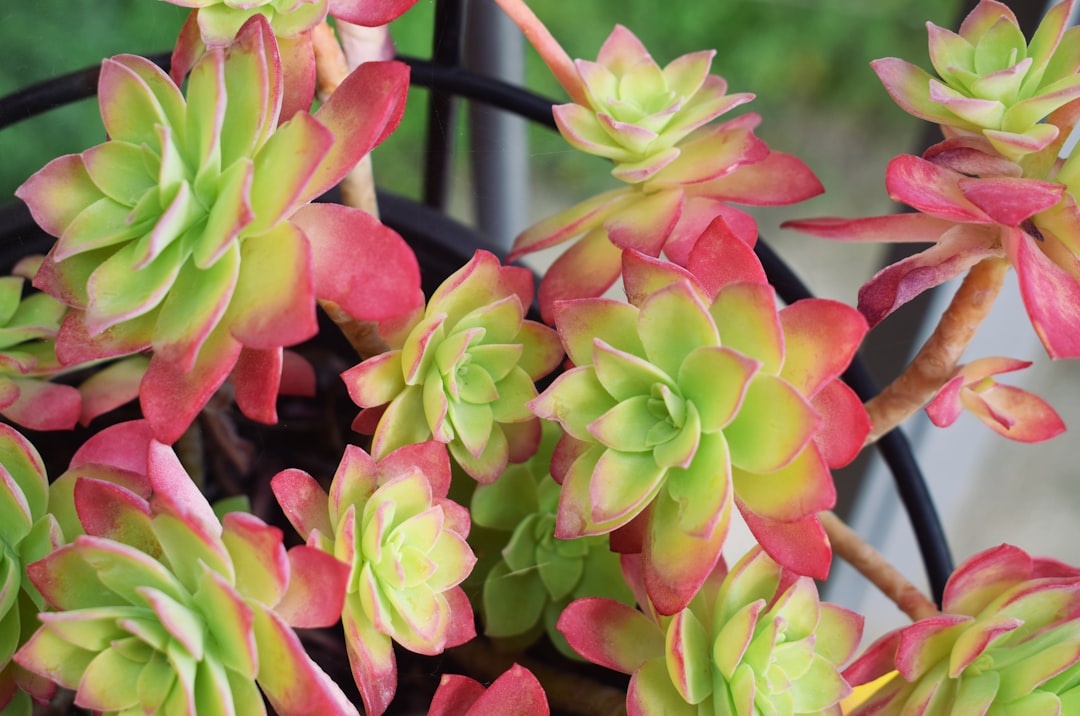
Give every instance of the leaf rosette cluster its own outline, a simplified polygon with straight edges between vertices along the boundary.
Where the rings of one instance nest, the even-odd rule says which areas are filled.
[[[140,389],[143,410],[161,440],[173,442],[233,369],[239,407],[252,418],[273,423],[284,347],[308,339],[317,332],[315,298],[333,301],[358,318],[380,321],[421,303],[416,258],[398,236],[363,212],[332,205],[309,205],[395,127],[401,112],[408,71],[399,63],[371,63],[350,76],[318,113],[281,117],[282,71],[276,40],[260,14],[246,24],[233,45],[205,53],[190,74],[186,97],[160,69],[143,58],[124,54],[103,62],[98,99],[109,140],[80,154],[58,157],[29,179],[17,192],[42,228],[59,238],[35,277],[35,285],[72,307],[57,336],[57,355],[66,365],[152,349],[154,354]],[[344,270],[339,253],[365,251]]]
[[[13,657],[19,665],[39,677],[31,694],[48,699],[53,683],[75,691],[75,705],[105,714],[168,713],[266,713],[263,694],[279,714],[356,714],[344,694],[307,655],[291,627],[326,627],[339,619],[347,570],[337,560],[305,545],[285,551],[281,531],[246,513],[229,513],[219,520],[169,447],[153,439],[146,422],[123,423],[100,432],[80,449],[50,499],[50,511],[66,517],[65,536],[72,540],[27,567],[27,575],[50,609],[39,616],[41,625]]]
[[[1012,10],[997,0],[981,0],[962,22],[958,34],[928,22],[930,59],[938,78],[904,60],[889,57],[871,63],[890,95],[902,108],[917,117],[940,124],[951,132],[982,134],[1003,156],[1016,160],[1029,153],[1042,150],[1058,137],[1058,127],[1042,121],[1048,114],[1080,96],[1080,54],[1076,51],[1080,30],[1068,27],[1074,0],[1061,1],[1047,12],[1029,44]]]
[[[1012,545],[1004,545],[976,554],[955,570],[945,588],[941,613],[880,637],[843,673],[854,686],[885,677],[883,682],[852,715],[939,714],[1073,713],[1080,704],[1080,570],[1053,560],[1034,558]]]
[[[836,705],[852,690],[839,671],[858,646],[863,624],[862,617],[837,605],[820,602],[813,579],[791,575],[756,547],[726,573],[721,564],[686,608],[667,618],[648,608],[645,613],[606,599],[586,599],[571,603],[558,623],[571,645],[590,661],[632,675],[627,695],[627,710],[631,716],[662,713],[677,716],[751,716],[755,714],[806,714],[835,713]],[[646,598],[640,572],[628,561],[625,572],[643,602]]]
[[[508,646],[521,647],[531,644],[544,633],[561,652],[572,658],[578,658],[555,625],[564,608],[574,600],[587,597],[602,597],[633,604],[633,596],[621,575],[619,556],[610,550],[605,536],[595,535],[565,541],[554,536],[560,487],[550,478],[549,469],[552,452],[560,432],[555,424],[545,421],[541,448],[535,456],[522,464],[509,466],[495,483],[477,486],[470,507],[474,526],[484,528],[497,537],[485,539],[482,547],[498,552],[498,558],[485,575],[481,594],[485,634]]]
[[[332,555],[349,567],[346,594],[341,616],[353,675],[369,713],[381,714],[393,698],[398,680],[392,643],[396,642],[414,652],[432,656],[475,637],[472,607],[459,584],[469,575],[476,559],[466,540],[470,527],[469,512],[446,497],[452,475],[446,451],[437,443],[432,441],[400,447],[378,462],[356,446],[348,446],[327,494],[309,474],[290,469],[276,475],[271,486],[291,522],[312,547]]]
[[[865,333],[867,324],[854,309],[830,300],[803,300],[778,311],[773,290],[749,247],[721,231],[704,235],[694,256],[720,258],[699,267],[724,266],[720,273],[697,278],[690,271],[627,251],[623,272],[629,303],[606,299],[582,299],[556,304],[556,324],[573,365],[529,405],[538,416],[559,422],[566,434],[556,448],[551,473],[562,485],[555,535],[564,538],[613,532],[613,546],[621,551],[643,551],[648,594],[661,613],[672,614],[685,607],[718,561],[727,533],[732,506],[736,504],[757,540],[774,559],[798,573],[824,578],[832,553],[816,515],[836,500],[830,469],[848,462],[858,451],[870,425],[859,399],[838,379]]]
[[[432,295],[423,313],[396,329],[389,341],[394,349],[359,364],[342,374],[353,400],[364,409],[353,426],[360,432],[374,433],[371,453],[378,459],[401,446],[433,439],[446,445],[456,462],[479,482],[493,482],[510,462],[523,462],[536,452],[541,436],[540,423],[524,405],[537,394],[534,381],[554,371],[563,355],[556,333],[548,327],[524,318],[533,296],[533,276],[527,269],[500,265],[495,255],[479,249],[469,263],[449,277]]]

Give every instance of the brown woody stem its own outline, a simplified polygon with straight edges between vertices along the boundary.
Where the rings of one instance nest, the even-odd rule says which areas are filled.
[[[868,544],[853,530],[830,510],[818,515],[831,543],[833,551],[860,572],[912,620],[916,621],[939,613],[936,605],[876,550]]]
[[[344,52],[331,27],[324,21],[314,29],[312,38],[316,64],[317,92],[321,101],[325,101],[337,88],[349,73],[348,66]],[[332,301],[319,300],[320,306],[339,328],[362,359],[385,352],[388,348],[379,335],[376,324],[356,319],[348,314]],[[367,155],[345,176],[340,184],[343,203],[347,206],[360,209],[378,218],[379,214],[375,193],[371,157]]]
[[[953,374],[963,353],[978,327],[988,314],[1001,288],[1009,263],[1002,258],[988,258],[980,262],[970,270],[932,334],[903,373],[865,405],[873,426],[865,444],[872,444],[926,404]]]

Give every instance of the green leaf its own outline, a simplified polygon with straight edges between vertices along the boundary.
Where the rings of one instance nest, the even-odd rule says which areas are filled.
[[[483,606],[485,621],[485,634],[494,637],[518,635],[533,627],[541,617],[548,602],[548,595],[536,571],[512,572],[504,562],[494,568],[485,580],[483,592]]]

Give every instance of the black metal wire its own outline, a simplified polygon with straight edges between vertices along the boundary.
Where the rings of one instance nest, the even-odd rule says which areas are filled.
[[[900,430],[894,430],[879,440],[876,446],[892,473],[897,489],[913,527],[934,597],[939,603],[947,580],[952,571],[952,561],[944,532],[927,486],[907,439]],[[412,69],[412,83],[457,96],[486,103],[553,129],[552,100],[533,94],[518,87],[456,67],[408,57],[401,57]],[[33,86],[0,99],[0,129],[67,103],[91,96],[95,93],[99,68],[95,67],[69,74]],[[764,241],[758,241],[756,250],[768,277],[782,299],[789,303],[812,295],[797,276]],[[29,219],[29,212],[5,209],[0,218],[14,221],[0,232],[0,252],[36,246],[41,238],[26,239],[33,232],[20,224]],[[863,401],[873,397],[878,391],[862,360],[857,357],[843,377]],[[410,220],[417,207],[407,208],[393,203],[388,206],[406,231],[417,236],[425,234],[423,227]],[[151,56],[160,66],[168,66],[169,54]],[[423,222],[432,229],[431,216],[424,214]],[[442,252],[450,248],[440,245],[433,248]]]

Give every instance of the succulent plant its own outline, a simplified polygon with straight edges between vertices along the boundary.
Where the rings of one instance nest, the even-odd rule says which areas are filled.
[[[585,235],[554,262],[541,280],[539,297],[542,316],[550,324],[555,300],[601,295],[618,277],[622,249],[633,249],[654,257],[664,251],[675,262],[683,264],[693,241],[712,220],[723,215],[751,246],[758,236],[755,222],[747,213],[729,206],[728,202],[765,205],[796,203],[824,190],[811,171],[794,156],[771,151],[752,131],[761,118],[753,114],[709,127],[711,120],[754,98],[750,93],[728,94],[726,80],[709,72],[715,51],[684,54],[661,69],[635,35],[618,25],[602,46],[596,62],[578,60],[575,64],[583,102],[559,105],[552,109],[561,134],[577,149],[613,160],[612,175],[629,185],[600,194],[525,230],[516,239],[508,260]]]
[[[702,275],[629,251],[624,256],[624,277],[629,303],[606,299],[582,299],[556,304],[555,322],[574,367],[561,375],[529,405],[538,416],[559,422],[566,434],[556,449],[551,472],[562,485],[555,536],[563,539],[618,531],[620,551],[644,551],[645,578],[650,598],[662,614],[673,614],[686,606],[720,558],[733,504],[737,504],[754,535],[772,557],[797,573],[823,578],[828,571],[831,553],[816,513],[831,507],[835,499],[830,470],[854,458],[870,425],[859,399],[836,378],[848,365],[867,328],[855,310],[830,300],[805,300],[777,311],[774,293],[751,249],[721,230],[704,234],[689,262]]]
[[[31,714],[31,706],[28,691],[36,686],[34,676],[12,661],[12,656],[37,628],[37,615],[45,606],[43,598],[27,575],[26,565],[37,561],[62,543],[63,536],[55,518],[47,511],[49,487],[44,465],[38,453],[25,437],[9,426],[0,423],[0,508],[4,517],[0,521],[0,711],[6,714]]]
[[[555,625],[563,609],[573,600],[586,597],[603,597],[633,605],[633,595],[621,576],[619,556],[608,548],[608,539],[599,534],[565,541],[554,536],[559,488],[549,475],[551,456],[561,431],[554,424],[545,420],[541,450],[525,463],[509,466],[495,483],[477,486],[469,506],[474,527],[482,527],[502,537],[498,541],[499,556],[484,578],[481,598],[485,634],[514,646],[529,645],[545,632],[556,648],[571,658],[578,658]]]
[[[474,679],[456,674],[445,674],[441,679],[428,712],[428,716],[484,716],[488,714],[507,714],[535,716],[547,716],[550,712],[543,688],[531,671],[515,663],[511,668],[497,678],[486,688]]]
[[[399,327],[388,341],[394,349],[369,359],[342,374],[353,400],[364,409],[353,426],[360,432],[373,433],[372,454],[377,460],[401,446],[433,439],[448,446],[451,455],[469,475],[484,483],[496,480],[509,461],[521,462],[536,452],[540,437],[540,424],[524,404],[536,395],[534,381],[553,371],[563,355],[557,336],[550,328],[524,318],[533,296],[533,277],[525,268],[502,266],[493,254],[479,249],[469,263],[449,277],[432,295],[423,313]]]
[[[63,370],[56,356],[55,339],[67,308],[51,296],[38,292],[24,296],[25,280],[32,278],[41,262],[41,256],[21,260],[9,276],[0,277],[0,388],[0,414],[18,425],[34,430],[71,429],[79,419],[81,404],[80,393],[71,386],[49,382],[49,378],[58,374]]]
[[[185,97],[162,71],[145,59],[125,54],[103,62],[98,95],[109,141],[80,154],[58,157],[29,179],[17,192],[42,228],[59,238],[35,278],[35,285],[73,307],[61,327],[55,351],[65,365],[153,349],[154,355],[141,383],[141,407],[161,440],[172,443],[231,372],[240,408],[253,419],[273,422],[283,349],[316,333],[315,298],[331,300],[357,318],[383,321],[422,302],[415,256],[397,235],[363,212],[329,204],[307,205],[336,182],[398,123],[408,72],[398,63],[369,63],[352,74],[313,117],[304,111],[278,127],[282,88],[277,44],[262,14],[247,22],[233,46],[204,54],[192,72]],[[339,259],[342,251],[359,258],[344,266]]]
[[[976,360],[968,364],[959,366],[954,377],[948,381],[926,407],[927,414],[934,424],[944,428],[951,425],[966,408],[983,423],[1002,436],[1022,442],[1038,442],[1052,438],[1065,431],[1065,425],[1054,409],[1043,399],[1023,389],[997,383],[993,376],[1030,367],[1031,362],[1007,358],[991,357]]]
[[[881,637],[843,673],[854,686],[885,676],[885,681],[852,715],[973,713],[977,714],[1034,713],[1071,713],[1080,702],[1080,570],[1053,560],[1034,558],[1012,545],[1002,545],[974,555],[957,568],[945,588],[941,615],[925,619]]]
[[[330,14],[340,22],[371,26],[385,25],[415,4],[416,0],[290,0],[163,0],[172,4],[192,9],[181,31],[171,59],[170,74],[178,86],[197,62],[207,51],[231,45],[245,23],[258,14],[265,19],[276,37],[282,58],[283,88],[283,116],[288,118],[296,112],[310,109],[316,85],[316,71],[312,32]]]
[[[791,575],[756,546],[728,572],[720,564],[688,606],[672,616],[661,616],[649,607],[639,567],[632,557],[624,561],[627,577],[646,606],[643,612],[606,599],[576,600],[566,609],[558,624],[572,647],[594,663],[632,675],[627,696],[627,710],[631,716],[650,714],[748,716],[755,714],[830,714],[851,689],[838,670],[856,650],[862,631],[862,617],[839,606],[820,602],[813,579]]]
[[[450,485],[450,466],[444,446],[432,441],[400,447],[378,462],[358,447],[348,446],[331,484],[329,496],[309,474],[293,469],[275,475],[270,485],[290,521],[312,547],[333,555],[348,566],[347,594],[341,616],[353,674],[368,713],[380,715],[393,698],[398,683],[393,642],[417,653],[433,655],[475,637],[472,608],[459,584],[468,576],[476,559],[466,541],[470,525],[469,511],[445,498]]]
[[[47,697],[53,683],[75,691],[75,705],[104,714],[161,713],[266,713],[263,693],[278,714],[356,714],[356,710],[326,674],[307,655],[292,628],[328,626],[340,617],[348,567],[318,550],[303,546],[285,552],[281,531],[246,513],[229,513],[219,520],[169,447],[153,439],[149,425],[142,421],[118,424],[99,433],[72,460],[81,473],[111,473],[117,480],[75,475],[71,480],[69,516],[73,510],[82,533],[27,567],[27,575],[50,609],[39,616],[42,625],[14,655],[17,664],[40,677],[34,697]]]
[[[962,22],[958,34],[928,22],[930,60],[939,77],[935,77],[909,62],[895,58],[881,59],[871,63],[889,93],[903,109],[918,117],[940,124],[950,132],[977,133],[985,137],[999,153],[1014,160],[1045,148],[1058,137],[1058,127],[1041,121],[1050,113],[1080,96],[1080,58],[1073,49],[1080,30],[1068,28],[1074,0],[1062,0],[1047,12],[1029,44],[1013,11],[997,0],[981,0]]]

